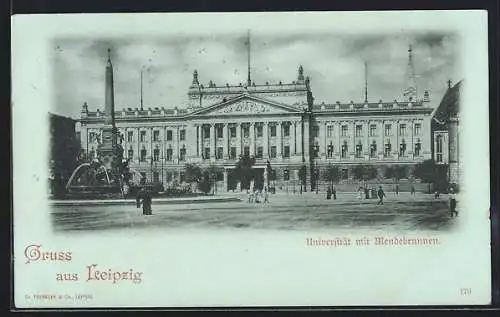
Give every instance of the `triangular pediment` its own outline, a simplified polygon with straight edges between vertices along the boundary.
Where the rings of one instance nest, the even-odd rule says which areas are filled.
[[[300,112],[301,110],[295,107],[283,104],[270,100],[254,96],[248,94],[244,94],[231,99],[217,103],[211,106],[205,107],[190,114],[196,116],[222,116],[229,115],[227,116],[242,115],[253,115],[258,114],[262,115],[269,114],[287,114]]]

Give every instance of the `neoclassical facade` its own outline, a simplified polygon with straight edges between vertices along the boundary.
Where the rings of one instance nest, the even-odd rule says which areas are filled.
[[[210,81],[206,86],[200,83],[198,73],[194,70],[192,83],[187,92],[188,107],[127,108],[115,111],[115,123],[121,137],[121,143],[131,168],[146,177],[148,181],[159,181],[165,184],[175,181],[183,183],[186,163],[191,163],[206,167],[214,165],[222,170],[218,178],[219,188],[223,190],[238,189],[238,184],[230,175],[241,155],[256,157],[254,168],[262,176],[268,161],[276,173],[275,185],[279,187],[284,184],[299,184],[299,169],[306,167],[305,184],[311,184],[311,176],[318,170],[320,175],[328,166],[335,165],[341,168],[343,181],[352,180],[351,167],[360,164],[371,164],[380,167],[393,164],[412,165],[432,157],[430,120],[433,108],[427,91],[421,99],[416,94],[416,90],[409,89],[405,100],[385,102],[357,102],[315,103],[309,79],[304,76],[304,68],[299,66],[296,78],[288,83],[269,83],[257,84],[249,79],[245,84],[220,86]],[[82,148],[90,156],[95,155],[105,121],[106,114],[100,109],[90,110],[86,102],[81,109],[80,128]],[[256,178],[256,185],[262,187],[264,176]]]

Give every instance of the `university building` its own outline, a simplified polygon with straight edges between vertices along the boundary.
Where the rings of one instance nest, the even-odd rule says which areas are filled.
[[[302,66],[298,66],[296,77],[287,82],[269,83],[255,83],[251,79],[249,70],[246,84],[229,85],[219,85],[211,81],[204,85],[201,80],[202,75],[194,71],[191,84],[187,89],[188,106],[183,108],[147,107],[126,108],[114,111],[116,126],[120,134],[125,157],[129,159],[129,165],[134,172],[142,174],[149,181],[160,181],[166,185],[172,182],[183,183],[186,163],[197,164],[202,167],[217,166],[221,171],[218,177],[218,187],[221,191],[239,189],[239,185],[231,174],[240,156],[245,155],[255,157],[256,187],[262,187],[266,181],[268,161],[275,174],[274,185],[279,188],[300,186],[300,169],[306,170],[305,179],[307,190],[311,189],[316,177],[321,177],[329,166],[340,167],[342,182],[353,182],[352,167],[361,164],[369,164],[378,167],[382,176],[385,166],[396,164],[411,166],[431,158],[431,115],[434,108],[426,90],[421,98],[417,93],[410,46],[407,76],[407,84],[404,88],[404,100],[369,102],[365,91],[365,101],[318,103],[314,101],[312,85]],[[80,122],[82,148],[91,157],[96,155],[106,115],[99,107],[91,110],[85,102],[82,107]],[[112,81],[106,85],[107,95],[114,93]],[[112,62],[108,59],[107,72],[112,72]]]

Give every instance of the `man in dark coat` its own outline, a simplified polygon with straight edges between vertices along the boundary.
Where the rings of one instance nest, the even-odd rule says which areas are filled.
[[[326,199],[329,200],[331,199],[332,193],[332,188],[330,187],[328,187],[327,191],[327,195]]]
[[[383,204],[383,198],[386,196],[384,190],[383,192],[382,186],[380,186],[377,194],[379,199],[378,203],[376,204],[378,205]]]
[[[152,215],[152,207],[151,209],[152,201],[151,194],[143,187],[141,187],[141,189],[138,193],[136,199],[136,205],[139,209],[142,203],[143,210],[143,214],[146,215]]]

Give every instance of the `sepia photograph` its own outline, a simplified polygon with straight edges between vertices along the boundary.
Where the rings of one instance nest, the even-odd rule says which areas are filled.
[[[445,12],[318,13],[134,14],[133,27],[124,31],[126,16],[61,15],[48,18],[19,17],[13,25],[14,129],[14,157],[20,158],[14,169],[14,233],[16,258],[16,303],[24,307],[156,307],[430,305],[487,304],[490,299],[489,209],[487,33],[473,34],[487,19],[482,11]],[[34,45],[21,36],[43,20],[41,58],[28,56]],[[29,64],[38,64],[37,79],[27,77]],[[69,31],[60,28],[69,18],[76,23]],[[166,295],[151,294],[162,284]],[[45,282],[29,284],[43,274]],[[28,128],[40,128],[34,136]]]

